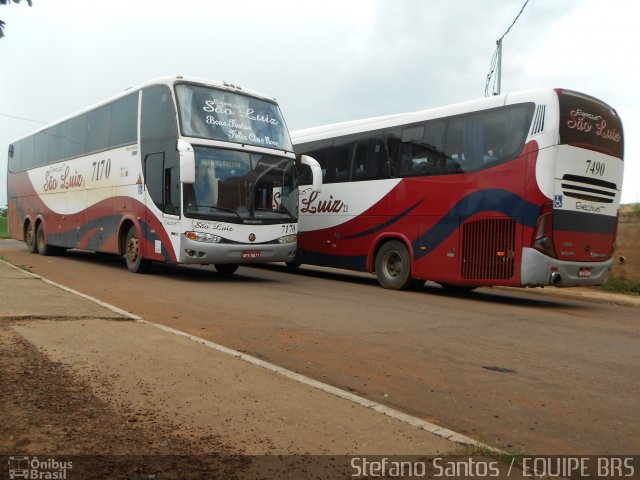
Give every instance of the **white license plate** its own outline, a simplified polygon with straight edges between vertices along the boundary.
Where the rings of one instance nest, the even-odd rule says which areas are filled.
[[[591,268],[584,267],[579,269],[578,276],[582,278],[587,278],[591,277],[591,272],[592,272]]]
[[[256,260],[261,258],[261,251],[243,251],[242,254],[242,259],[245,260]]]

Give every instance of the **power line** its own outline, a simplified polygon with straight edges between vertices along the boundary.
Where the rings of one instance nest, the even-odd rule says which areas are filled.
[[[515,24],[523,12],[524,9],[528,3],[529,0],[526,0],[521,8],[521,9],[510,26],[509,27],[499,40],[500,41],[508,34],[511,29]]]
[[[516,23],[520,17],[529,1],[530,0],[525,0],[519,12],[511,24],[505,32],[496,42],[497,46],[492,57],[489,74],[487,76],[485,87],[485,96],[488,97],[489,95],[489,87],[491,83],[492,78],[498,64],[498,70],[501,70],[499,65],[501,57],[502,41],[504,38],[510,31]],[[491,89],[493,94],[499,94],[499,88],[496,93],[496,79],[494,79],[493,88]],[[500,72],[498,72],[498,77],[500,76]]]
[[[43,124],[47,124],[47,122],[40,121],[17,116],[8,114],[0,113],[0,116],[2,116],[10,118],[15,119],[32,122],[35,123]]]

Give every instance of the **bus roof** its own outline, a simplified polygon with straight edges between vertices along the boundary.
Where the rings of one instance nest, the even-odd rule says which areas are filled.
[[[100,107],[148,86],[157,85],[166,85],[170,87],[177,83],[190,83],[229,91],[265,100],[273,103],[277,103],[275,98],[247,88],[234,84],[228,82],[180,75],[171,75],[154,78],[127,88],[121,92],[68,115],[60,118],[24,135],[13,140],[13,143],[33,135],[72,118]]]
[[[376,130],[459,114],[502,106],[508,103],[510,97],[517,98],[517,102],[528,101],[548,101],[553,98],[557,100],[556,89],[538,89],[532,90],[520,91],[443,106],[417,111],[356,120],[297,130],[290,133],[294,144],[300,144],[331,137],[343,136]]]

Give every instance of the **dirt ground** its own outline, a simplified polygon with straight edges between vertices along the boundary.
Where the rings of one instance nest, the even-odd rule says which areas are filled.
[[[246,461],[235,451],[214,437],[205,438],[193,436],[150,412],[141,413],[122,403],[117,411],[95,395],[63,365],[52,361],[9,327],[10,323],[4,321],[0,327],[0,410],[3,414],[3,420],[0,424],[0,452],[18,452],[22,455],[42,455],[56,451],[56,456],[97,456],[106,457],[123,456],[130,457],[129,461],[102,461],[98,457],[85,460],[82,478],[114,478],[119,476],[152,475],[156,472],[169,472],[189,472],[191,476],[200,474],[205,478],[234,478],[246,465]],[[108,378],[100,376],[97,380],[106,388],[110,387]],[[190,456],[183,461],[179,456]]]
[[[3,321],[0,325],[0,408],[3,420],[0,425],[0,479],[10,454],[19,452],[21,456],[44,459],[54,458],[58,462],[70,461],[73,466],[65,478],[74,479],[114,479],[153,480],[178,478],[201,479],[280,479],[296,474],[296,478],[318,479],[327,478],[350,478],[348,457],[275,455],[246,455],[242,448],[226,444],[215,435],[203,436],[182,424],[172,422],[150,410],[143,411],[121,399],[116,409],[97,396],[63,364],[53,361],[12,329],[13,322]],[[98,374],[91,381],[99,382],[105,391],[113,388],[108,377]]]

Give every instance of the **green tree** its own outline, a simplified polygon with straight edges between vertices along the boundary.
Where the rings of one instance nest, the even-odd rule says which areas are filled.
[[[2,5],[6,5],[11,3],[12,2],[17,4],[21,2],[21,0],[0,0],[0,4]],[[6,23],[1,20],[0,21],[0,38],[4,38],[4,30],[5,24]],[[32,5],[32,0],[26,0],[29,6],[31,7]]]

